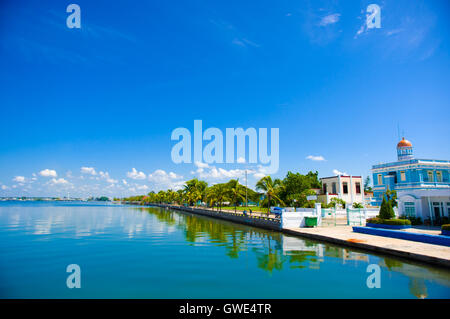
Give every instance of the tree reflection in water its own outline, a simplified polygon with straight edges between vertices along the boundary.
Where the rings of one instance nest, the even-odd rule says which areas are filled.
[[[337,246],[315,242],[285,235],[279,232],[259,229],[248,226],[189,213],[177,212],[161,208],[152,207],[150,208],[139,208],[154,216],[160,221],[170,226],[174,226],[184,232],[185,238],[188,243],[195,245],[206,241],[215,245],[225,247],[227,256],[231,258],[239,258],[240,253],[251,250],[255,254],[258,268],[271,273],[275,270],[281,271],[286,264],[292,269],[301,269],[306,268],[319,269],[325,257],[338,258],[344,263],[351,261],[355,263],[362,262],[366,264],[370,264],[369,255],[364,253]],[[427,298],[427,287],[425,278],[434,280],[445,286],[450,286],[449,273],[433,268],[419,267],[409,263],[405,263],[399,260],[381,256],[379,263],[387,271],[401,273],[407,276],[410,280],[409,287],[410,293],[418,298]]]
[[[288,247],[283,247],[283,234],[269,230],[257,229],[243,225],[192,214],[176,212],[160,208],[141,208],[161,221],[169,225],[175,226],[184,232],[186,241],[191,244],[196,244],[205,240],[216,245],[225,247],[227,256],[231,258],[239,258],[241,252],[250,250],[255,254],[258,267],[270,273],[274,270],[282,270],[284,265],[288,263],[290,268],[307,268],[309,262],[315,263],[318,261],[317,254],[317,246],[323,244],[318,244],[305,240],[295,238],[296,241],[302,243],[299,250],[298,244],[294,250]],[[330,254],[341,257],[343,253],[336,252],[339,248],[331,247],[326,247]]]

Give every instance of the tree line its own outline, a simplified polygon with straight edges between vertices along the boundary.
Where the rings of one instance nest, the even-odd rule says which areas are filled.
[[[274,179],[270,176],[262,177],[256,184],[256,191],[241,184],[238,179],[232,179],[227,182],[216,184],[209,186],[207,182],[194,178],[184,183],[183,189],[175,190],[170,189],[157,192],[152,191],[146,195],[134,196],[121,199],[124,201],[147,203],[174,204],[194,206],[200,202],[204,202],[210,207],[220,210],[224,206],[233,206],[236,212],[237,207],[248,202],[258,203],[260,207],[265,207],[269,211],[270,206],[277,205],[296,207],[314,207],[316,201],[308,201],[307,196],[316,194],[316,189],[321,189],[321,183],[318,177],[318,172],[309,172],[305,175],[298,173],[294,173],[289,171],[284,179]]]

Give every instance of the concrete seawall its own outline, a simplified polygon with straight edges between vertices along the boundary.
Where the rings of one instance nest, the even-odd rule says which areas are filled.
[[[281,231],[281,224],[279,219],[272,218],[268,217],[252,216],[245,216],[240,213],[229,212],[219,211],[215,211],[207,209],[178,206],[159,204],[152,204],[151,206],[166,208],[207,216],[220,219],[262,228],[272,230]]]

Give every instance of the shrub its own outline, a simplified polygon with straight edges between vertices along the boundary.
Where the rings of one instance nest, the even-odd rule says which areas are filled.
[[[423,223],[421,217],[405,216],[403,215],[398,218],[400,219],[406,219],[410,221],[411,221],[412,226],[413,225],[422,225]]]
[[[370,218],[366,220],[366,223],[376,224],[395,225],[411,225],[411,221],[407,219],[383,219],[376,217],[374,218]]]
[[[442,231],[443,230],[447,230],[450,231],[450,224],[445,224],[441,226]]]
[[[353,204],[353,208],[356,208],[354,209],[359,208],[364,208],[362,204],[360,203],[354,202]]]
[[[389,219],[387,220],[383,220],[382,224],[391,225],[411,225],[411,221],[407,219]]]
[[[380,224],[382,220],[380,218],[376,217],[372,218],[370,218],[366,220],[366,223],[376,224]]]
[[[390,219],[396,216],[395,215],[395,214],[391,204],[389,200],[388,202],[383,194],[383,198],[382,203],[380,208],[379,217],[382,219]]]

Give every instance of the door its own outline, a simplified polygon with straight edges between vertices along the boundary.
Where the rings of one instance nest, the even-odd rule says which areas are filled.
[[[440,224],[441,222],[441,211],[440,206],[435,206],[435,205],[433,206],[434,212],[434,219],[435,217],[436,224]]]

